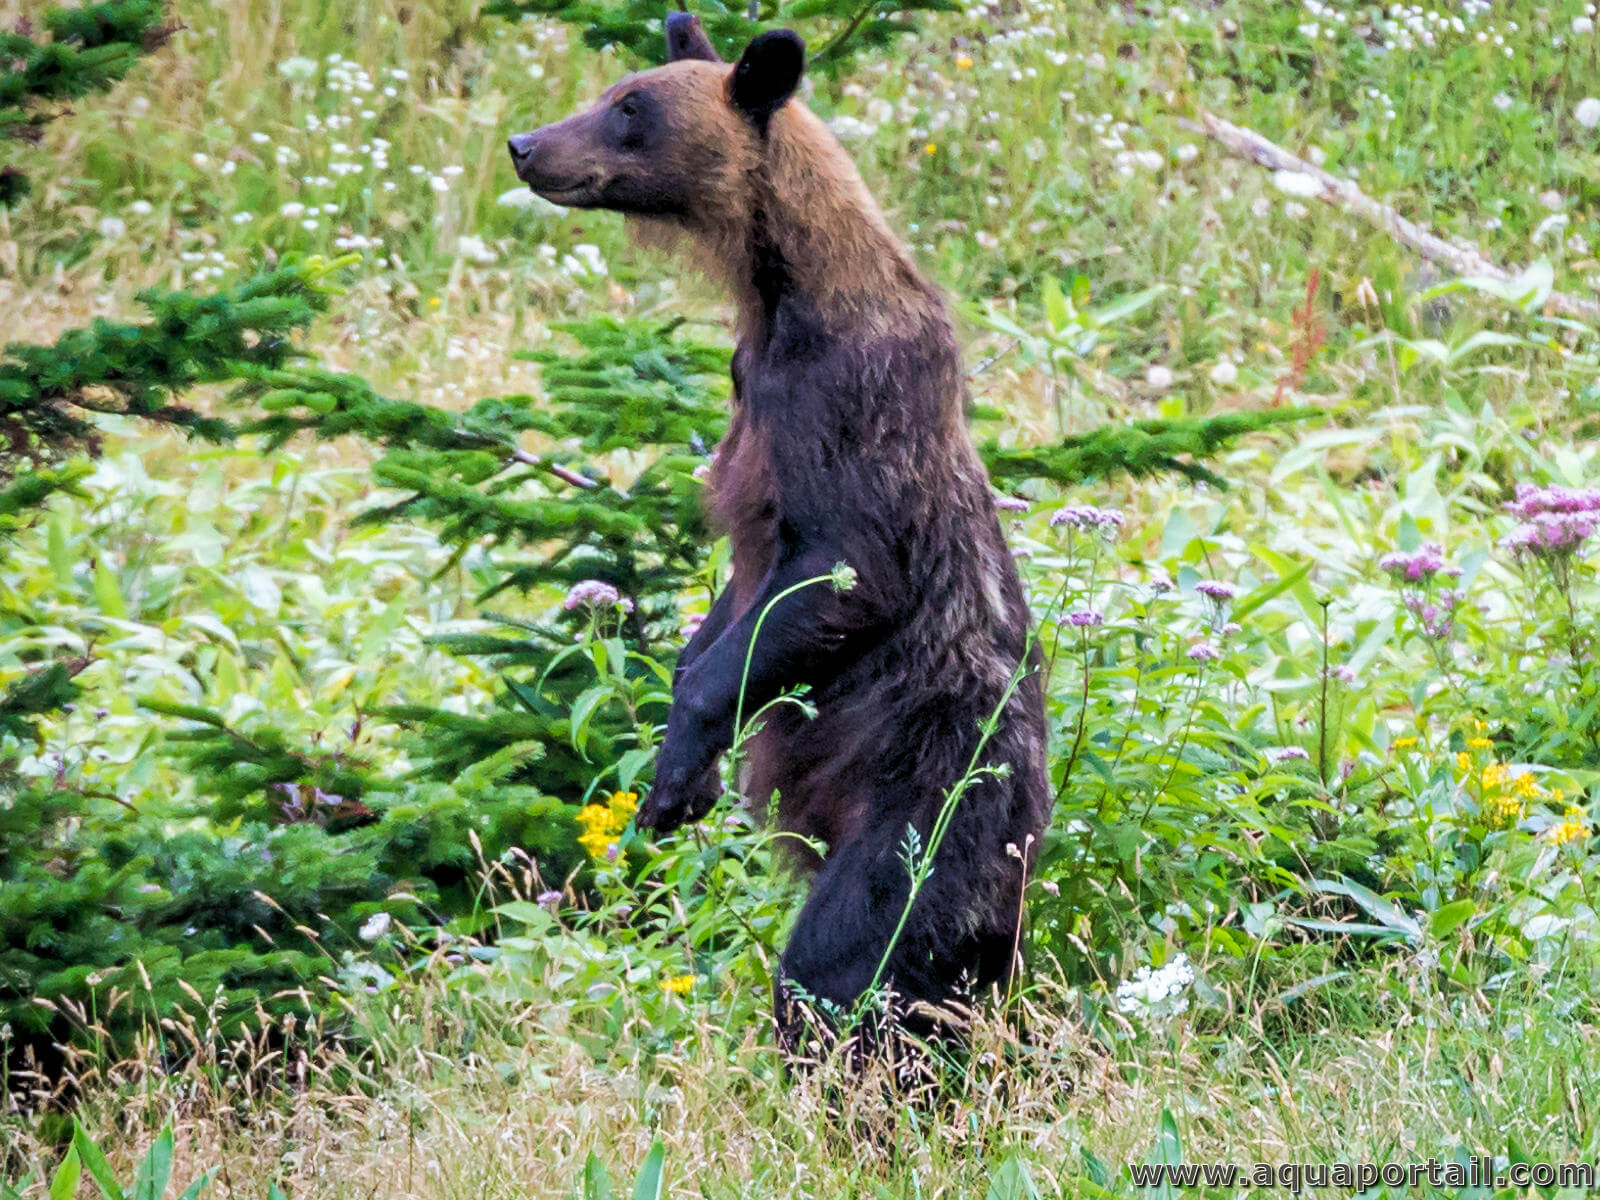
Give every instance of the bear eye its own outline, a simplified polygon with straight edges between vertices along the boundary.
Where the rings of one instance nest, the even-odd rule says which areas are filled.
[[[639,105],[633,94],[629,94],[621,99],[617,105],[618,110],[624,115],[631,118],[639,114]]]

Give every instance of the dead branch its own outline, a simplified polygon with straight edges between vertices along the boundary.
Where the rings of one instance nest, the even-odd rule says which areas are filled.
[[[1270,170],[1294,171],[1317,181],[1322,186],[1318,197],[1331,205],[1351,210],[1386,232],[1391,238],[1419,252],[1423,257],[1441,263],[1460,276],[1487,277],[1503,283],[1513,281],[1515,275],[1494,263],[1477,246],[1452,244],[1399,214],[1394,208],[1368,197],[1351,181],[1337,177],[1286,150],[1249,129],[1231,123],[1205,111],[1195,129],[1223,145],[1228,150]],[[1552,290],[1546,300],[1546,307],[1568,316],[1600,321],[1600,302]]]

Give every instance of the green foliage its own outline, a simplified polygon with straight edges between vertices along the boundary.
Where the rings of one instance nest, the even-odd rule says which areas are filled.
[[[768,28],[790,27],[807,39],[809,67],[831,73],[841,70],[860,52],[887,47],[898,37],[919,31],[916,14],[960,11],[960,0],[754,0],[745,8],[709,0],[693,8],[711,42],[726,61],[734,62],[752,37]],[[667,8],[655,0],[490,0],[485,12],[513,19],[528,15],[552,17],[581,30],[584,42],[594,48],[618,46],[637,63],[655,65],[665,60],[664,16]]]
[[[98,320],[88,328],[70,330],[50,345],[8,344],[0,364],[0,472],[12,472],[22,458],[49,459],[96,445],[92,413],[126,415],[173,425],[214,441],[236,433],[227,423],[173,403],[175,395],[198,385],[269,376],[296,353],[288,335],[306,326],[327,303],[316,285],[325,268],[315,263],[286,265],[213,295],[145,290],[136,297],[152,316],[143,325]],[[31,494],[42,498],[41,485],[52,477],[37,476]]]
[[[8,140],[37,140],[41,125],[55,114],[39,111],[39,104],[65,103],[96,91],[107,90],[170,36],[172,29],[164,25],[162,0],[115,0],[76,8],[51,8],[41,16],[49,41],[35,40],[26,24],[0,36],[0,144]],[[9,166],[0,171],[0,207],[11,207],[29,191],[25,175]]]
[[[171,1124],[163,1127],[136,1168],[132,1182],[125,1184],[119,1180],[102,1150],[78,1121],[73,1120],[71,1144],[52,1177],[45,1194],[52,1200],[71,1200],[78,1195],[78,1186],[85,1170],[104,1200],[164,1200],[171,1182],[175,1145]],[[179,1196],[179,1200],[195,1200],[211,1182],[214,1172],[208,1172],[193,1181]],[[0,1196],[8,1200],[19,1197],[31,1180],[24,1179],[14,1187],[0,1182]]]
[[[1003,448],[990,441],[981,450],[991,477],[1000,482],[1042,478],[1066,487],[1125,474],[1138,479],[1164,474],[1179,474],[1191,480],[1225,488],[1228,481],[1204,464],[1238,438],[1288,423],[1310,420],[1323,414],[1312,408],[1231,413],[1206,417],[1150,418],[1119,425],[1107,425],[1079,435],[1069,436],[1057,445],[1029,448]]]

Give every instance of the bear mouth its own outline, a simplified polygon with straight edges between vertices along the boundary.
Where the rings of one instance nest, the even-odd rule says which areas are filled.
[[[578,206],[587,199],[592,200],[597,192],[598,177],[592,175],[579,180],[554,180],[532,179],[526,180],[531,190],[548,201],[569,206]]]

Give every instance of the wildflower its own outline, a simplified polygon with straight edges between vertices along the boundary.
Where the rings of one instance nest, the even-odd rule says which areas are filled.
[[[1517,489],[1515,499],[1504,506],[1521,524],[1499,543],[1519,557],[1530,556],[1550,560],[1568,557],[1600,527],[1600,488],[1575,489],[1552,485],[1544,488],[1522,483]]]
[[[1003,511],[1023,512],[1028,511],[1031,506],[1028,500],[1021,498],[995,494],[992,498],[996,508]]]
[[[1466,740],[1466,746],[1470,749],[1487,749],[1492,747],[1493,743],[1491,739],[1479,736],[1475,736]]]
[[[469,235],[460,235],[457,240],[457,251],[460,256],[471,260],[481,265],[493,264],[496,260],[496,255],[487,245],[482,238]]]
[[[305,211],[305,205],[298,202],[288,202],[281,206],[279,210],[279,215],[283,217],[292,219],[300,217]]]
[[[1125,515],[1117,510],[1085,505],[1063,507],[1051,516],[1050,526],[1069,525],[1076,529],[1091,529],[1103,532],[1121,528],[1125,521]]]
[[[1186,955],[1180,953],[1163,967],[1153,970],[1148,967],[1140,967],[1131,978],[1118,985],[1116,992],[1117,1005],[1121,1012],[1152,1024],[1163,1024],[1187,1010],[1189,1000],[1182,994],[1194,980],[1194,971]]]
[[[568,211],[563,207],[552,203],[526,187],[519,187],[500,193],[496,199],[497,205],[504,208],[535,210],[548,215],[560,215]]]
[[[606,805],[610,812],[624,823],[636,812],[638,805],[638,793],[630,791],[619,791],[611,794]]]
[[[593,861],[616,862],[620,856],[620,847],[616,839],[626,827],[637,808],[637,792],[618,792],[612,794],[606,802],[584,805],[575,815],[575,819],[583,831],[576,840]]]
[[[683,974],[666,979],[660,982],[661,989],[667,993],[681,996],[689,994],[696,980],[696,976],[692,974]]]
[[[101,217],[97,227],[99,233],[103,238],[110,239],[121,238],[126,232],[126,225],[124,221],[114,216]]]
[[[1199,662],[1215,661],[1221,657],[1220,651],[1208,642],[1198,642],[1188,648],[1187,657],[1192,660]]]
[[[1561,821],[1549,827],[1545,835],[1553,844],[1560,845],[1587,839],[1592,836],[1587,821],[1587,815],[1582,809],[1568,806]]]
[[[381,911],[372,915],[360,928],[359,935],[363,940],[370,942],[378,941],[389,932],[392,924],[392,917],[386,912]]]
[[[1222,386],[1229,386],[1236,382],[1238,377],[1238,368],[1231,360],[1223,359],[1214,365],[1209,373],[1209,377],[1213,383]]]
[[[1511,781],[1513,790],[1520,799],[1528,800],[1540,798],[1544,793],[1535,776],[1531,772],[1525,771],[1514,776]]]
[[[1471,756],[1467,753],[1463,751],[1456,754],[1455,759],[1455,764],[1457,772],[1464,775],[1471,771]]]
[[[1512,97],[1503,92],[1495,95],[1492,100],[1493,106],[1499,111],[1503,112],[1509,110],[1514,103]]]
[[[141,199],[131,202],[128,207],[129,211],[136,215],[148,215],[153,212],[153,206],[147,201]]]
[[[1396,552],[1386,554],[1379,559],[1379,566],[1395,577],[1411,582],[1426,582],[1438,575],[1457,576],[1461,573],[1461,568],[1445,561],[1441,544],[1431,543],[1412,553]]]
[[[1282,762],[1294,760],[1309,760],[1309,754],[1304,748],[1297,746],[1286,746],[1269,749],[1264,753],[1270,762]]]
[[[1084,628],[1101,626],[1104,619],[1102,614],[1092,609],[1084,609],[1071,612],[1065,619],[1066,624],[1075,627]]]
[[[1203,580],[1195,584],[1195,591],[1219,603],[1229,601],[1237,596],[1238,590],[1236,586],[1226,582],[1214,580]]]
[[[830,574],[830,583],[836,592],[852,591],[858,580],[858,573],[849,565],[842,561],[835,564]]]
[[[1491,762],[1485,766],[1480,776],[1480,785],[1486,791],[1492,790],[1502,787],[1510,778],[1510,769],[1507,765],[1496,762]]]
[[[960,70],[969,70],[973,65],[973,61],[971,57],[966,55],[961,55],[955,61],[955,66]]]
[[[1287,195],[1304,198],[1313,198],[1321,195],[1323,188],[1322,182],[1317,176],[1304,172],[1283,169],[1275,172],[1273,176],[1273,183],[1279,190]]]
[[[633,612],[633,603],[621,595],[614,586],[601,580],[590,579],[578,582],[570,588],[562,605],[568,611],[587,608],[593,611],[605,611],[617,609],[625,613]]]
[[[1576,35],[1581,36],[1588,35],[1594,31],[1594,21],[1589,15],[1580,15],[1572,18],[1571,23],[1572,32]]]
[[[1574,106],[1573,113],[1574,119],[1585,128],[1593,129],[1600,125],[1600,100],[1593,97],[1585,97]]]
[[[1485,802],[1483,810],[1486,821],[1492,829],[1502,830],[1514,827],[1522,817],[1523,809],[1523,801],[1515,795],[1502,794],[1491,797]]]
[[[1147,385],[1155,389],[1165,389],[1171,387],[1173,383],[1173,375],[1170,369],[1160,364],[1153,364],[1147,368],[1145,378]]]
[[[1392,744],[1392,749],[1397,750],[1408,749],[1414,747],[1419,743],[1417,737],[1405,736],[1394,740]]]
[[[548,889],[538,894],[536,898],[536,903],[552,911],[559,905],[563,898],[563,894],[560,890]]]
[[[923,148],[923,152],[925,156],[932,156],[936,154],[938,148],[935,143],[929,142]]]

